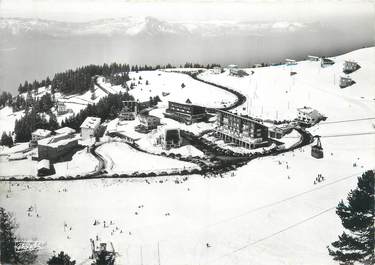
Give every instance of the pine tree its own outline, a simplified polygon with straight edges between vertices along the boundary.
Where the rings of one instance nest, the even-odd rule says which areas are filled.
[[[342,234],[339,239],[331,244],[332,248],[328,246],[329,254],[336,260],[345,265],[354,264],[354,262],[360,262],[364,264],[374,264],[375,262],[374,250],[375,244],[375,235],[374,220],[375,216],[374,211],[374,185],[375,179],[373,171],[368,171],[358,178],[358,187],[350,192],[347,198],[348,204],[346,204],[342,201],[337,205],[336,212],[340,218],[343,226],[346,230]]]
[[[48,265],[75,265],[76,263],[76,261],[75,260],[71,260],[71,257],[63,252],[62,250],[56,257],[54,254],[54,256],[50,258],[47,262]]]
[[[12,147],[13,145],[13,140],[9,132],[9,134],[6,134],[4,131],[1,137],[0,144],[0,145],[9,146],[7,147]]]
[[[4,208],[0,207],[0,254],[1,252],[0,259],[0,264],[32,264],[36,260],[37,256],[37,250],[35,249],[30,250],[16,251],[16,242],[20,240],[15,236],[15,231],[18,226],[15,221],[14,217],[8,212]]]

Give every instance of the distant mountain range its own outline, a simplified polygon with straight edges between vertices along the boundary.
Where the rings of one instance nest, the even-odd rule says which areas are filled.
[[[35,34],[56,37],[87,35],[128,36],[144,36],[175,35],[209,37],[235,35],[263,35],[264,33],[279,32],[293,32],[312,29],[319,25],[315,23],[311,24],[304,24],[296,22],[257,22],[235,21],[209,21],[187,22],[169,22],[151,17],[124,17],[126,18],[106,19],[80,23],[62,22],[49,20],[20,18],[0,18],[0,32],[8,36],[31,35]]]

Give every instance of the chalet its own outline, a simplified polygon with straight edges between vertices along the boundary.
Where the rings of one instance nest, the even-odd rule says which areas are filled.
[[[308,60],[311,61],[318,61],[321,59],[317,56],[308,55]]]
[[[232,113],[227,111],[217,110],[217,125],[215,129],[215,133],[216,137],[222,139],[226,142],[234,143],[239,146],[251,149],[267,145],[268,143],[268,128],[260,122],[248,116],[243,116]]]
[[[171,148],[177,148],[181,146],[183,141],[181,136],[180,129],[165,129],[163,133],[160,137],[159,139],[159,143],[162,145],[163,149],[168,150]]]
[[[324,116],[314,109],[313,108],[304,106],[303,108],[299,108],[297,109],[298,113],[297,115],[297,119],[302,122],[310,125],[315,124],[321,120],[324,119]]]
[[[58,101],[57,104],[57,114],[60,115],[64,114],[68,112],[68,110],[65,103],[64,102]]]
[[[189,103],[180,103],[169,101],[168,106],[165,113],[164,114],[165,117],[173,119],[187,124],[191,124],[195,122],[203,121],[207,119],[207,115],[206,108],[201,106],[196,105]]]
[[[357,62],[353,61],[345,61],[343,67],[343,72],[347,74],[351,73],[355,71],[360,68],[359,64]]]
[[[321,67],[324,67],[332,65],[335,63],[333,60],[323,57],[321,59]]]
[[[341,76],[339,82],[339,84],[340,88],[344,88],[352,85],[356,82],[354,81],[349,77],[345,77]]]
[[[78,135],[69,134],[64,134],[60,135],[57,135],[47,138],[38,141],[38,159],[41,160],[45,159],[55,161],[60,157],[65,155],[74,149],[78,147]]]
[[[286,59],[285,62],[286,60],[286,65],[290,65],[288,66],[293,65],[297,65],[297,64],[296,60],[290,59]]]
[[[142,126],[147,129],[153,129],[157,128],[157,127],[160,123],[160,118],[156,117],[156,116],[140,113],[138,116],[138,118],[140,122],[141,126]]]
[[[239,70],[238,65],[232,64],[231,64],[227,66],[227,69],[229,69],[229,73],[232,75],[237,75]]]
[[[217,74],[221,74],[222,72],[222,68],[218,66],[215,66],[214,68],[213,66],[212,73]]]
[[[280,139],[286,135],[287,134],[291,132],[293,130],[288,126],[280,127],[276,126],[272,126],[268,128],[268,134],[269,138]]]
[[[33,132],[32,133],[32,140],[30,141],[34,142],[38,142],[36,141],[46,138],[50,136],[52,132],[48,130],[42,129],[38,129]]]
[[[119,119],[122,120],[135,120],[137,114],[139,110],[139,102],[135,101],[123,101],[123,107],[121,111],[120,110]]]
[[[101,121],[101,119],[97,117],[87,117],[80,127],[81,129],[81,136],[83,140],[89,139],[89,138],[93,137],[99,128]]]

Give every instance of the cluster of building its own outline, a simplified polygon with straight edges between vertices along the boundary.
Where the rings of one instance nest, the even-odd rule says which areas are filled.
[[[343,72],[347,75],[345,76],[340,76],[339,84],[340,88],[344,88],[352,85],[356,83],[355,82],[348,74],[349,74],[359,69],[360,67],[358,63],[354,61],[347,61],[349,60],[345,61],[343,67]]]

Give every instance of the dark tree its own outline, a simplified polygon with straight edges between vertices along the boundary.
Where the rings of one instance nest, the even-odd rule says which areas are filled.
[[[374,252],[375,242],[375,235],[374,220],[375,216],[374,211],[374,181],[375,179],[373,171],[368,171],[358,178],[358,187],[349,193],[347,199],[347,205],[342,201],[337,205],[336,212],[341,220],[343,226],[345,230],[339,238],[340,239],[332,243],[332,247],[328,247],[329,254],[341,264],[349,265],[355,262],[360,262],[363,264],[374,264],[375,262]]]
[[[0,264],[32,264],[36,260],[37,256],[37,249],[25,249],[21,251],[16,251],[17,241],[21,240],[15,236],[15,231],[18,226],[13,216],[8,212],[4,208],[0,207],[0,254],[1,252],[0,259]]]
[[[6,105],[10,105],[12,102],[12,97],[11,93],[3,91],[1,95],[0,96],[0,108],[6,106]]]
[[[6,134],[4,131],[1,137],[0,144],[0,145],[9,146],[7,147],[12,147],[13,145],[13,140],[9,132],[9,134]]]
[[[57,256],[55,255],[50,258],[47,262],[48,265],[75,265],[76,263],[76,261],[75,260],[71,260],[71,257],[63,252],[62,250]]]
[[[186,85],[183,83],[181,84],[181,88],[185,88]]]

